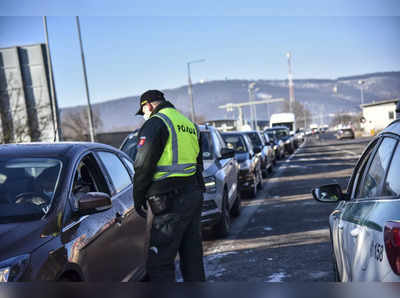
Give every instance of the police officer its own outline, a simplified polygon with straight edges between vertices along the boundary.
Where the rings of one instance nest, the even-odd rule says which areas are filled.
[[[146,216],[144,209],[152,209],[147,211],[148,231],[148,253],[146,268],[150,281],[175,281],[175,259],[178,252],[180,257],[180,267],[184,281],[205,281],[205,276],[203,262],[203,253],[200,222],[203,198],[204,184],[202,176],[203,167],[199,132],[198,127],[178,111],[174,107],[170,102],[165,100],[163,93],[157,90],[148,90],[140,96],[140,108],[136,115],[142,115],[146,120],[138,134],[138,148],[134,166],[135,170],[134,183],[134,194],[135,208],[140,215]]]

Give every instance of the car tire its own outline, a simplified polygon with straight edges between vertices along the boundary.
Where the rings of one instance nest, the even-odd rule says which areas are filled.
[[[253,188],[249,190],[249,197],[251,198],[255,198],[257,193],[257,178],[255,173],[254,175],[254,181],[253,185],[254,184]]]
[[[263,186],[263,182],[261,170],[258,175],[259,179],[259,181],[257,185],[257,190],[262,190]]]
[[[332,264],[333,268],[334,280],[336,282],[341,282],[338,270],[336,261],[334,257],[332,255]]]
[[[235,201],[232,207],[231,211],[231,215],[234,217],[238,217],[240,215],[241,211],[241,196],[239,191],[237,191],[237,196]]]
[[[268,173],[270,173],[269,169],[263,169],[262,172],[262,178],[267,178]]]
[[[228,196],[226,191],[224,191],[221,209],[221,217],[219,222],[216,227],[216,235],[218,238],[222,238],[226,237],[229,233],[230,229],[230,215],[228,201]]]

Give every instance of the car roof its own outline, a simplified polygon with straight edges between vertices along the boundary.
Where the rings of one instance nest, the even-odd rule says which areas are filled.
[[[400,119],[396,119],[398,120],[395,120],[386,127],[380,134],[386,133],[390,133],[395,134],[399,136],[400,136]]]
[[[217,129],[213,126],[209,125],[198,125],[199,128],[201,132],[205,131],[209,131]]]
[[[274,127],[270,127],[265,130],[269,130],[280,129],[285,129],[289,130],[290,129],[285,126],[272,126]]]
[[[111,150],[115,151],[116,149],[108,145],[103,144],[99,143],[81,142],[59,142],[55,143],[35,142],[30,143],[26,143],[8,144],[0,145],[0,158],[15,158],[23,156],[36,157],[56,156],[63,157],[68,157],[77,153],[93,149],[102,149]]]

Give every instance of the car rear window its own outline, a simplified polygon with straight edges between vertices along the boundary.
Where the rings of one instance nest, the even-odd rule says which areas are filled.
[[[397,145],[397,147],[391,162],[387,177],[383,187],[383,196],[400,196],[400,145]]]
[[[247,133],[247,134],[251,140],[253,145],[256,146],[262,146],[261,140],[258,134],[256,133]]]
[[[138,139],[137,137],[137,133],[132,133],[134,134],[129,135],[124,143],[121,148],[121,151],[125,152],[134,162],[135,160],[135,159],[137,151],[137,143]]]
[[[239,135],[222,135],[226,144],[228,148],[235,150],[235,152],[239,153],[243,153],[248,152],[248,150],[244,140],[243,136]]]
[[[213,148],[213,144],[211,140],[211,136],[210,132],[204,131],[203,131],[199,134],[201,134],[202,149],[203,159],[205,160],[209,160],[213,159],[213,152],[214,152]]]

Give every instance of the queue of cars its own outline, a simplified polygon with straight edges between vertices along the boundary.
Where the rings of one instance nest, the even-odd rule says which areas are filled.
[[[134,208],[132,179],[134,174],[133,161],[136,155],[138,131],[134,131],[126,137],[119,150],[103,144],[75,142],[14,144],[2,145],[0,159],[0,282],[45,280],[72,281],[103,281],[140,280],[145,277],[146,241],[146,223],[137,213]],[[272,170],[275,160],[284,156],[284,140],[281,135],[270,131],[261,133],[256,131],[244,132],[221,133],[213,127],[205,125],[200,127],[204,165],[203,177],[206,189],[201,219],[204,229],[213,229],[218,237],[224,237],[229,234],[232,216],[239,216],[242,195],[255,197],[258,190],[262,188],[262,177]]]

